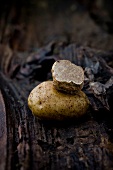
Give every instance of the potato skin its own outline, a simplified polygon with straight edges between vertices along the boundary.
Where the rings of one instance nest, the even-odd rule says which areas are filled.
[[[79,94],[74,95],[63,93],[60,92],[55,89],[53,85],[53,81],[47,81],[45,82],[44,82],[35,87],[31,92],[28,98],[28,105],[34,115],[37,116],[42,119],[48,119],[61,120],[74,117],[79,117],[85,114],[87,110],[89,105],[89,101],[87,97],[84,92],[80,91]]]

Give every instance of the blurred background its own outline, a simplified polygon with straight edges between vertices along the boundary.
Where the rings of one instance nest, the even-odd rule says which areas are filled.
[[[0,43],[5,44],[9,44],[10,48],[16,51],[20,51],[33,50],[42,46],[46,44],[51,41],[63,41],[67,43],[73,42],[82,45],[87,46],[101,50],[112,50],[113,48],[113,6],[113,1],[111,0],[51,0],[1,0],[0,3]]]

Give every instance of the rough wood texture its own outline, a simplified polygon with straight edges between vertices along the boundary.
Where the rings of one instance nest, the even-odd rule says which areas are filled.
[[[101,30],[91,19],[85,7],[81,5],[81,1],[87,5],[86,1],[82,0],[76,3],[67,0],[64,7],[64,1],[54,1],[57,3],[57,9],[51,1],[45,1],[39,0],[37,6],[34,2],[33,9],[33,16],[27,15],[31,5],[29,0],[29,7],[20,0],[17,5],[14,1],[7,6],[4,0],[3,9],[0,5],[0,43],[0,100],[0,170],[10,170],[14,169],[21,170],[60,170],[72,169],[81,170],[113,170],[113,118],[112,114],[113,110],[113,60],[113,51],[108,52],[107,49],[112,50],[113,36]],[[67,59],[76,64],[82,66],[85,72],[85,81],[83,90],[87,95],[91,103],[91,107],[86,116],[79,120],[71,120],[67,122],[44,122],[34,117],[28,108],[27,103],[27,98],[31,90],[38,84],[43,81],[51,79],[51,73],[50,72],[52,64],[59,59]],[[97,8],[90,8],[94,10],[91,11],[94,15]],[[89,44],[91,48],[85,47]],[[104,26],[107,23],[103,22]],[[7,8],[6,12],[3,10]],[[99,10],[99,16],[101,14]],[[83,44],[81,46],[77,44]],[[102,49],[107,51],[101,51]]]
[[[100,124],[93,120],[87,120],[78,124],[73,122],[66,125],[65,123],[61,124],[56,124],[56,126],[50,123],[45,122],[41,122],[36,118],[35,118],[30,114],[26,104],[17,88],[12,85],[12,82],[7,82],[7,80],[2,76],[1,80],[4,85],[3,94],[7,94],[7,96],[4,95],[5,99],[8,123],[7,122],[8,136],[7,159],[7,164],[8,169],[21,169],[22,167],[25,169],[82,169],[112,169],[113,163],[113,155],[111,147],[112,145],[109,140],[109,137],[105,130],[104,124],[100,123]]]
[[[2,94],[1,95],[1,90],[0,92],[0,156],[1,154],[0,163],[0,169],[3,170],[4,170],[6,166],[7,156],[6,151],[7,153],[7,132],[6,117],[6,113],[5,106]]]
[[[86,69],[85,75],[87,78],[84,86],[84,90],[88,96],[92,104],[92,108],[86,116],[79,120],[70,121],[66,122],[46,122],[38,120],[38,118],[33,117],[27,105],[27,98],[30,91],[35,85],[39,83],[32,69],[35,69],[36,72],[41,71],[43,79],[43,69],[46,69],[43,64],[49,64],[49,68],[47,68],[46,73],[46,80],[50,71],[52,63],[55,59],[53,55],[47,57],[46,54],[52,48],[47,48],[48,50],[43,58],[38,56],[38,59],[34,59],[34,53],[31,58],[33,60],[29,62],[25,59],[24,68],[22,63],[17,63],[20,64],[18,71],[14,72],[15,64],[15,57],[12,57],[12,61],[13,65],[9,68],[8,66],[5,67],[9,69],[9,73],[13,70],[13,79],[9,78],[11,76],[6,69],[6,76],[1,71],[0,76],[1,85],[0,85],[3,95],[6,108],[7,126],[7,142],[6,169],[46,169],[50,170],[65,169],[76,169],[80,170],[91,169],[106,169],[113,169],[113,150],[112,137],[109,132],[112,127],[111,123],[112,119],[111,112],[106,110],[112,109],[112,106],[106,103],[108,99],[113,93],[111,88],[113,83],[112,80],[108,82],[109,78],[113,75],[113,69],[107,65],[105,61],[102,56],[106,57],[105,53],[99,55],[95,51],[88,48],[78,47],[74,44],[67,46],[63,50],[59,52],[59,58],[65,57],[67,59],[65,52],[67,49],[70,53],[70,60],[71,62],[72,60],[77,64],[82,65],[84,69],[88,67],[92,73],[90,75]],[[89,84],[94,81],[98,84],[98,88],[105,87],[105,82],[107,81],[108,92],[110,90],[110,95],[106,92],[103,97],[103,90],[99,92],[95,91],[96,86],[93,86],[93,90],[89,88]],[[35,64],[38,65],[40,62],[41,70],[38,66],[36,70]],[[100,80],[104,81],[99,84],[96,80]],[[98,61],[99,63],[98,67],[95,65]],[[74,50],[74,57],[71,54],[73,54],[72,49]],[[104,70],[106,73],[106,77],[103,73]],[[94,74],[94,69],[98,72]],[[101,67],[101,76],[99,71]],[[93,110],[98,110],[97,113]],[[37,52],[35,56],[39,55]],[[102,64],[104,69],[102,71]],[[43,48],[41,53],[43,54]],[[81,56],[77,54],[79,52]],[[87,54],[85,58],[84,57],[85,54]],[[90,66],[92,65],[92,71]],[[109,117],[107,116],[109,113]]]

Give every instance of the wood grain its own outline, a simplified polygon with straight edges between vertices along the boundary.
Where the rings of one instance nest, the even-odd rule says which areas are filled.
[[[3,170],[6,168],[7,153],[7,130],[6,126],[7,128],[6,119],[6,113],[4,101],[1,91],[0,92],[0,169]]]

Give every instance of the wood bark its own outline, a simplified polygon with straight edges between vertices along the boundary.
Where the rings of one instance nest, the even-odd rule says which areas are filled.
[[[4,57],[1,63],[1,69],[4,64],[6,69],[1,70],[0,75],[0,86],[2,93],[0,96],[1,104],[0,117],[1,115],[1,137],[0,139],[1,143],[0,152],[2,155],[2,160],[1,169],[11,169],[46,169],[50,170],[65,169],[76,169],[80,170],[91,169],[105,170],[109,169],[113,169],[113,156],[112,131],[112,127],[110,119],[112,119],[111,112],[106,109],[112,109],[111,105],[107,108],[108,104],[105,103],[106,99],[112,95],[112,80],[110,85],[108,80],[113,74],[113,69],[106,64],[105,60],[106,56],[111,55],[105,53],[101,54],[93,50],[88,48],[78,47],[73,44],[65,47],[64,51],[59,51],[59,59],[64,57],[67,59],[66,53],[69,52],[70,56],[69,60],[81,65],[85,68],[94,60],[98,58],[99,68],[96,68],[94,64],[93,66],[97,71],[99,76],[99,70],[103,65],[103,69],[106,73],[106,77],[98,76],[98,78],[92,71],[92,75],[94,74],[94,78],[92,81],[90,78],[91,74],[88,74],[87,69],[85,74],[87,77],[86,82],[84,86],[84,90],[88,96],[91,102],[95,98],[91,105],[91,109],[86,116],[76,121],[76,120],[65,121],[63,122],[42,121],[37,118],[33,116],[27,105],[27,98],[30,91],[35,85],[39,83],[36,76],[31,71],[28,67],[35,69],[36,73],[42,71],[42,79],[45,74],[43,75],[44,70],[49,73],[53,62],[56,58],[53,54],[47,57],[46,54],[51,51],[50,46],[44,47],[41,52],[40,49],[38,53],[29,56],[25,59],[24,64],[18,62],[20,68],[16,70],[15,63],[18,59],[11,55],[9,64]],[[87,87],[90,82],[103,78],[103,86],[105,86],[104,79],[108,82],[109,92],[110,90],[110,96],[106,93],[103,98],[103,93],[101,90],[99,95],[96,93],[94,85],[93,91]],[[38,67],[36,68],[37,63],[40,63],[42,70]],[[49,69],[45,67],[49,63]],[[45,55],[44,59],[41,56],[41,54]],[[104,59],[100,57],[98,56],[104,56]],[[86,53],[87,57],[83,58]],[[99,84],[98,89],[102,86]],[[29,80],[34,78],[34,81]],[[72,55],[74,49],[74,56]],[[92,58],[91,54],[94,55]],[[47,74],[45,81],[48,76]],[[47,50],[45,53],[45,49]],[[102,74],[102,68],[101,71]]]
[[[29,1],[29,7],[20,0],[17,4],[13,1],[8,6],[6,2],[0,5],[0,14],[0,70],[0,170],[10,170],[14,169],[21,170],[60,170],[58,169],[65,170],[113,170],[113,115],[112,117],[113,108],[112,104],[113,98],[113,52],[108,50],[112,50],[113,36],[108,34],[99,28],[91,19],[88,14],[87,8],[84,8],[79,1],[73,4],[69,2],[64,5],[64,1],[60,1],[55,9],[55,4],[50,1],[42,4],[39,0],[37,6],[35,1],[34,5]],[[77,120],[72,120],[59,122],[47,121],[42,121],[33,116],[27,105],[27,99],[30,92],[35,86],[44,81],[52,79],[51,74],[51,66],[57,59],[67,59],[74,63],[83,67],[85,75],[84,90],[90,101],[90,107],[86,115]],[[100,8],[95,8],[95,3],[90,2],[88,8],[91,4],[92,9],[91,13],[95,16],[95,11]],[[102,19],[100,23],[102,28],[107,25]],[[28,12],[32,5],[31,13],[28,16]],[[101,12],[99,9],[97,17],[100,17]],[[87,6],[87,1],[83,1]],[[91,47],[86,47],[86,45]]]

